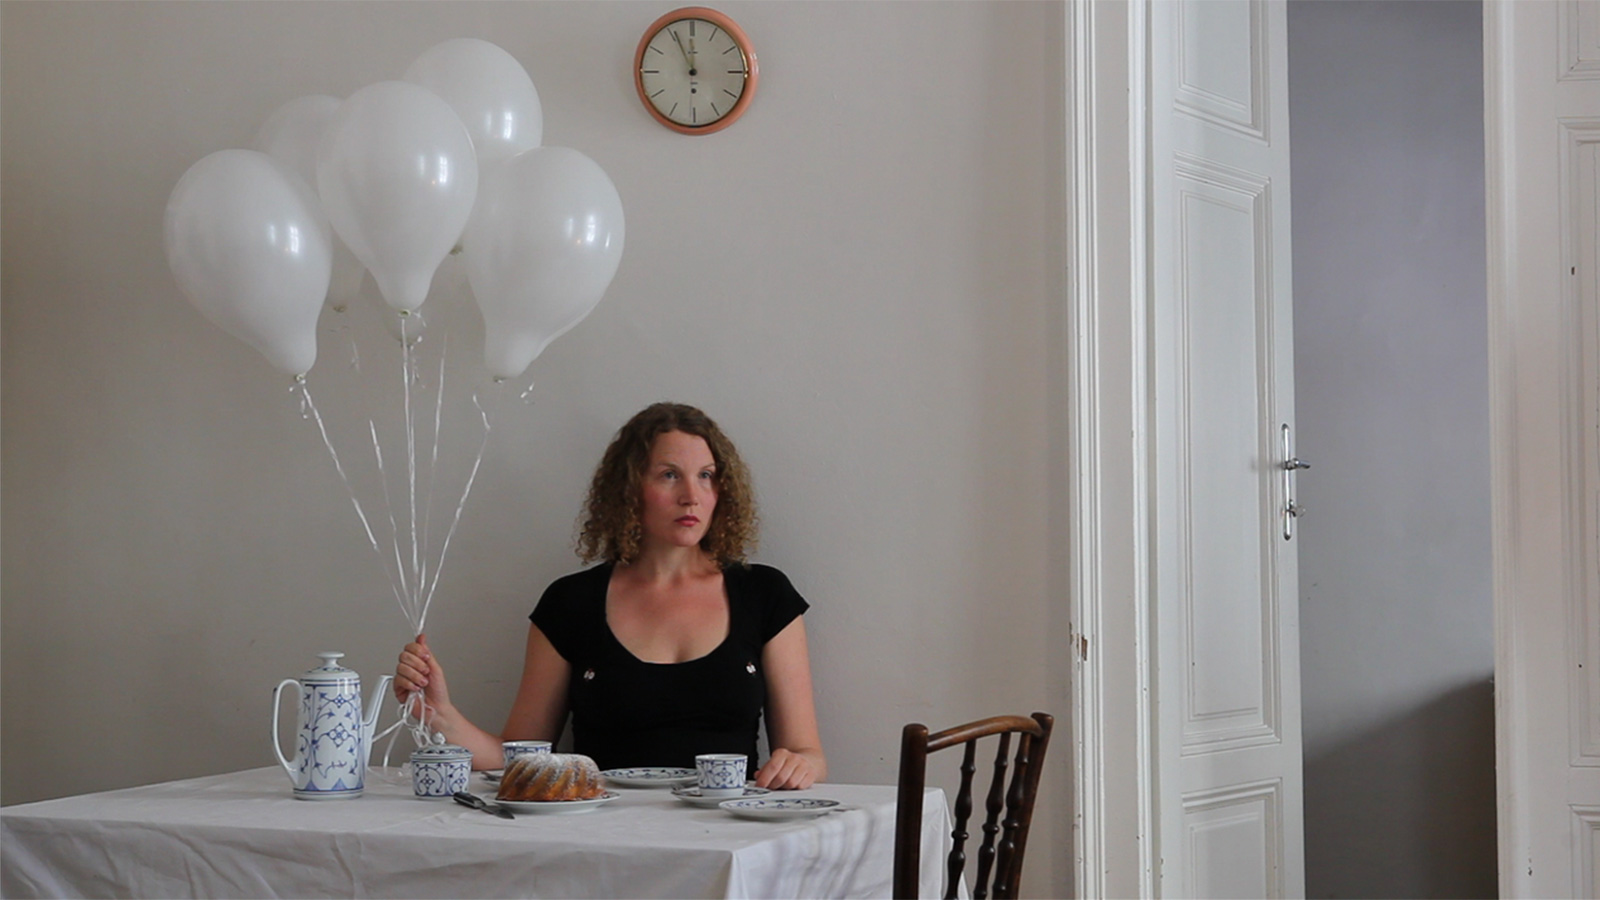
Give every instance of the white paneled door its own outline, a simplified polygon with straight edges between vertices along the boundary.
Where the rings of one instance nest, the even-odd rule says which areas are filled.
[[[1286,30],[1286,8],[1280,0],[1157,1],[1149,5],[1149,217],[1152,403],[1152,537],[1155,724],[1156,889],[1161,897],[1302,897],[1304,892],[1297,568],[1293,502],[1295,483],[1311,473],[1285,467],[1294,455]]]
[[[1501,895],[1510,897],[1600,897],[1600,273],[1600,3],[1593,0],[1530,3],[1490,1],[1484,5],[1493,461],[1496,640],[1496,713]]]
[[[1075,2],[1068,17],[1069,201],[1068,413],[1072,597],[1075,888],[1079,897],[1296,897],[1304,894],[1297,564],[1291,500],[1303,470],[1283,467],[1294,455],[1286,30],[1285,0],[1139,0],[1131,3]]]

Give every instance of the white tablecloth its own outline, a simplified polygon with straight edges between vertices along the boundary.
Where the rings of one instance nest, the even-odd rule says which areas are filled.
[[[664,790],[618,790],[622,797],[588,812],[563,815],[520,815],[510,822],[448,801],[416,799],[398,768],[370,770],[364,798],[309,802],[291,798],[288,777],[273,767],[0,808],[0,893],[7,897],[248,897],[549,897],[676,898],[889,897],[891,887],[895,798],[894,786],[827,784],[783,795],[833,798],[853,808],[808,820],[772,822],[738,819],[721,810],[692,808]],[[924,896],[938,896],[951,825],[944,793],[934,787],[925,799],[922,864]],[[474,773],[472,789],[485,794],[493,788]]]

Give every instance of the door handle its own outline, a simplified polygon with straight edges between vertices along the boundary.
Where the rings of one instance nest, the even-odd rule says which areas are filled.
[[[1310,468],[1310,463],[1294,455],[1293,450],[1291,426],[1285,422],[1281,427],[1282,461],[1279,465],[1282,477],[1282,491],[1283,503],[1281,515],[1283,539],[1290,540],[1293,536],[1293,524],[1296,518],[1306,514],[1306,508],[1298,504],[1295,499],[1296,473],[1300,470]]]

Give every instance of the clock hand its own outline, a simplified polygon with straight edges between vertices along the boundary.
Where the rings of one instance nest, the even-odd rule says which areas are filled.
[[[670,31],[673,37],[684,57],[685,61],[689,66],[689,73],[692,77],[697,74],[696,67],[690,55],[689,51],[685,49],[680,37],[676,31]]]

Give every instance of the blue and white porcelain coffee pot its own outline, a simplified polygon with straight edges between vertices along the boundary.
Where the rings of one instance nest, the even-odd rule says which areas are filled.
[[[343,652],[324,652],[317,654],[324,662],[296,679],[286,679],[275,688],[272,728],[273,749],[293,783],[293,795],[300,799],[356,798],[363,794],[364,777],[383,694],[393,676],[383,675],[371,696],[369,713],[363,717],[359,674],[338,664]],[[279,742],[279,714],[282,690],[292,684],[300,689],[296,751],[292,762],[283,755]]]

